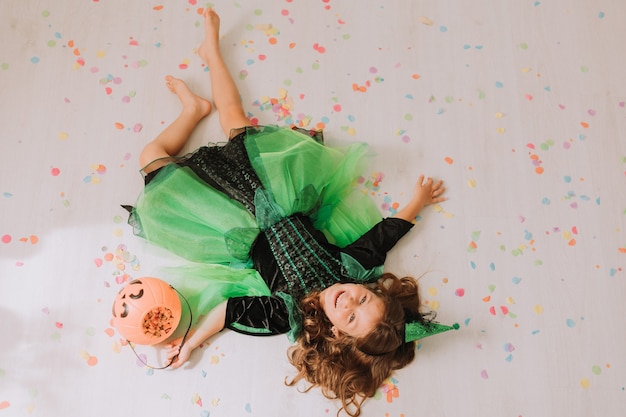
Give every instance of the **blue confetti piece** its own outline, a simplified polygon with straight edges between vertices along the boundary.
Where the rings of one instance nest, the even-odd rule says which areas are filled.
[[[440,29],[441,32],[444,33],[448,31],[448,28],[445,26],[441,26]]]
[[[513,284],[518,285],[522,280],[521,278],[517,277],[513,277],[512,280]]]
[[[470,263],[470,267],[473,269],[476,269],[476,265],[475,262],[471,261]]]
[[[598,17],[599,19],[603,19],[605,17],[605,13],[601,11],[601,12],[598,13]]]
[[[571,181],[571,176],[568,175],[564,177],[565,184],[566,183],[570,183]]]
[[[30,59],[31,63],[36,64],[40,62],[40,58],[36,56],[35,56]]]
[[[548,205],[550,204],[550,200],[546,197],[545,196],[542,200],[542,204],[544,205]]]
[[[498,80],[495,84],[496,88],[503,88],[503,83],[499,81]]]
[[[566,322],[567,327],[572,328],[576,326],[576,322],[572,319],[567,319]]]
[[[494,262],[490,263],[489,267],[491,271],[495,271],[496,268],[494,263],[492,263]]]

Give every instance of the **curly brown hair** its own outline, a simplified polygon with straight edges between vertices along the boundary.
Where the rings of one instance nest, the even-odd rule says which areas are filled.
[[[364,337],[357,338],[344,334],[334,335],[331,329],[332,325],[324,313],[319,301],[319,292],[311,292],[300,302],[304,315],[303,331],[295,345],[288,350],[288,358],[298,371],[297,375],[285,383],[291,387],[303,379],[310,384],[306,391],[318,386],[326,398],[340,400],[344,411],[351,417],[360,416],[363,402],[368,398],[374,396],[377,390],[394,371],[408,365],[415,357],[415,341],[404,343],[405,317],[420,317],[420,301],[417,281],[409,276],[401,278],[386,272],[374,283],[368,285],[369,289],[383,299],[386,308],[381,321],[374,330]]]

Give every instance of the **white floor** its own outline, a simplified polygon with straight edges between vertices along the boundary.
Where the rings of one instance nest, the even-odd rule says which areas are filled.
[[[626,4],[622,0],[414,1],[216,1],[222,19],[224,55],[238,82],[247,109],[261,124],[324,126],[329,145],[365,140],[375,151],[365,185],[387,215],[406,200],[420,172],[447,181],[449,201],[425,211],[417,226],[390,255],[387,270],[420,277],[424,298],[442,322],[461,322],[461,330],[423,340],[415,362],[396,374],[365,407],[364,416],[589,417],[622,417],[626,408],[626,307],[626,78],[625,74]],[[293,372],[285,357],[286,337],[252,338],[225,331],[194,356],[192,364],[178,371],[154,371],[140,364],[109,326],[111,303],[123,280],[142,276],[171,262],[132,235],[120,204],[132,204],[142,185],[137,159],[140,148],[176,116],[178,102],[161,81],[167,73],[184,78],[196,91],[211,97],[208,76],[195,50],[202,38],[199,10],[207,5],[192,0],[173,2],[109,0],[5,0],[0,18],[0,238],[0,416],[334,416],[339,406],[314,391],[303,395],[282,383]],[[201,125],[189,147],[223,139],[215,115]],[[153,349],[139,349],[151,361],[157,360]]]

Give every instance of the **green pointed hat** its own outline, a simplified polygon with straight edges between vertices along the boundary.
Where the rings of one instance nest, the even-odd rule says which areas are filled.
[[[425,322],[413,321],[405,323],[405,342],[409,342],[417,340],[440,333],[455,329],[456,331],[460,327],[458,323],[456,323],[450,326],[434,322]]]

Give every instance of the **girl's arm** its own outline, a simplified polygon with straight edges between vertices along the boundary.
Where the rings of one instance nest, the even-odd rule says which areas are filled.
[[[205,316],[200,321],[196,328],[190,332],[190,335],[181,348],[180,344],[183,338],[178,339],[171,344],[166,345],[168,361],[177,356],[176,360],[171,364],[172,368],[177,368],[185,364],[189,358],[192,351],[199,346],[206,340],[223,329],[225,321],[227,300],[218,305]]]
[[[441,196],[445,190],[443,183],[440,179],[436,184],[431,177],[424,181],[424,175],[420,175],[417,181],[414,191],[414,195],[410,202],[393,216],[410,222],[414,221],[416,217],[425,206],[445,201],[447,199]]]

